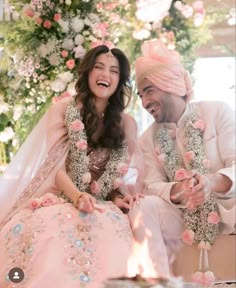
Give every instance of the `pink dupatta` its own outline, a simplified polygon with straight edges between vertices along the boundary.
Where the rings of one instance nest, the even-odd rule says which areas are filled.
[[[63,166],[67,155],[67,132],[64,123],[64,115],[68,100],[66,101],[62,101],[52,106],[45,114],[30,134],[0,178],[0,228],[14,216],[18,211],[27,206],[28,199],[30,199],[33,195],[36,197],[40,196],[47,192],[60,193],[60,192],[55,185],[55,175],[59,168]]]

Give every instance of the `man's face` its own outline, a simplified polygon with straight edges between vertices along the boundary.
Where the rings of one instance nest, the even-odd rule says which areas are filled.
[[[167,92],[161,90],[154,85],[149,80],[145,79],[144,79],[139,86],[139,90],[138,93],[140,97],[142,102],[142,106],[152,115],[157,123],[170,122],[172,122],[173,116],[173,114],[175,114],[174,108],[175,106],[175,102],[179,97],[174,96]]]

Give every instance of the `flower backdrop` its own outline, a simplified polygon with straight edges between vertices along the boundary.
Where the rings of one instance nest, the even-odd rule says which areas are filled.
[[[222,18],[225,14],[220,14],[213,10],[207,12],[202,1],[140,0],[107,0],[103,1],[87,0],[35,0],[25,1],[12,1],[7,16],[13,21],[4,21],[0,22],[0,116],[0,165],[6,165],[44,112],[50,103],[75,94],[74,86],[77,77],[76,71],[81,59],[87,50],[99,44],[104,43],[111,47],[116,46],[124,50],[131,62],[140,54],[140,47],[144,40],[158,37],[167,44],[169,49],[176,49],[182,55],[185,65],[191,73],[195,58],[194,51],[210,38],[210,25]],[[133,96],[133,102],[129,112],[136,109],[136,98]]]

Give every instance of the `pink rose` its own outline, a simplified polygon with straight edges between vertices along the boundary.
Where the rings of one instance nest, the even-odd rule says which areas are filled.
[[[66,64],[67,68],[70,69],[70,70],[74,68],[75,64],[75,63],[74,59],[71,59],[67,61]]]
[[[191,230],[186,229],[183,233],[182,236],[182,238],[183,242],[189,245],[192,245],[193,244],[194,236],[195,233]]]
[[[35,22],[40,25],[42,24],[43,20],[43,19],[39,17],[37,18],[36,18]]]
[[[61,14],[57,13],[54,15],[54,21],[57,22],[61,19]]]
[[[194,152],[193,151],[189,151],[185,153],[184,156],[184,157],[187,162],[191,162],[195,157],[196,156]]]
[[[84,129],[84,125],[83,122],[77,119],[76,120],[72,122],[70,127],[71,127],[72,130],[76,132],[80,131]]]
[[[217,212],[213,211],[214,212],[210,212],[208,216],[208,223],[213,224],[218,224],[220,222],[220,218]]]
[[[71,94],[67,91],[64,92],[58,97],[62,98],[66,98],[71,97]]]
[[[123,182],[122,178],[118,177],[113,181],[113,189],[116,189],[122,185],[123,185],[124,182]]]
[[[203,272],[199,271],[196,271],[193,275],[192,277],[192,281],[197,284],[202,284],[203,282],[203,276],[204,278]]]
[[[97,181],[93,181],[90,186],[91,192],[97,195],[101,192],[101,188],[98,182]]]
[[[198,247],[201,251],[201,249],[206,250],[208,250],[208,252],[211,248],[211,244],[209,242],[205,241],[200,241],[199,245],[198,243]]]
[[[210,285],[214,284],[215,280],[215,277],[213,272],[209,270],[205,272],[204,273],[203,278],[203,282],[202,284],[206,286],[212,286]]]
[[[94,48],[100,45],[102,45],[102,41],[100,40],[98,40],[91,43],[91,48]]]
[[[41,202],[39,198],[34,198],[29,201],[29,205],[28,205],[30,209],[36,209],[40,207],[41,206]]]
[[[203,1],[194,1],[192,5],[196,12],[197,11],[200,12],[198,11],[203,11],[204,10],[204,6]]]
[[[180,169],[175,172],[175,177],[174,177],[176,181],[181,181],[185,179],[189,178],[189,176],[187,170],[186,170],[183,168]]]
[[[196,120],[193,124],[193,127],[196,129],[200,129],[198,130],[204,131],[205,129],[205,122],[203,120],[199,119],[200,120]]]
[[[87,149],[87,141],[83,139],[82,139],[78,141],[77,140],[76,146],[79,150],[83,150]]]
[[[128,164],[126,163],[120,162],[119,164],[118,162],[117,169],[116,167],[117,172],[123,175],[127,173],[129,168]]]
[[[41,197],[41,205],[44,207],[54,205],[58,203],[58,199],[57,196],[53,195],[55,194],[49,193],[47,193]]]
[[[167,34],[167,38],[170,40],[173,40],[175,37],[175,35],[173,31],[169,31]]]
[[[61,51],[61,55],[64,59],[65,58],[68,56],[68,51],[64,50]]]
[[[34,11],[30,9],[26,9],[24,12],[26,16],[30,17],[31,19],[34,15]]]
[[[90,183],[91,181],[91,173],[90,172],[86,172],[86,173],[82,175],[82,182],[85,183]]]
[[[52,25],[52,22],[49,20],[45,20],[43,24],[43,27],[47,29],[50,29]]]
[[[165,162],[166,155],[164,153],[160,153],[162,154],[159,154],[157,158],[159,163],[162,164]]]
[[[205,158],[202,162],[202,164],[205,168],[209,168],[210,166],[210,160],[206,159]]]

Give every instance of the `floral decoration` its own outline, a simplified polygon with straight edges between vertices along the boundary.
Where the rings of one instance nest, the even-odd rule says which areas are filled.
[[[206,174],[209,172],[207,163],[208,163],[204,150],[203,139],[203,133],[205,129],[205,123],[194,114],[190,114],[185,117],[184,140],[185,152],[184,159],[189,170],[184,169],[184,161],[180,159],[178,152],[176,151],[175,144],[167,128],[164,127],[159,130],[155,136],[155,140],[157,149],[154,149],[159,152],[159,156],[164,154],[164,167],[169,181],[176,181],[178,182],[189,178],[189,171],[195,170],[202,174]],[[215,196],[211,193],[203,204],[194,209],[189,205],[183,209],[184,215],[185,231],[183,232],[182,239],[186,244],[191,245],[194,243],[199,243],[198,247],[200,248],[199,270],[196,275],[193,275],[193,280],[198,281],[199,279],[199,272],[202,272],[201,280],[203,284],[205,278],[209,281],[214,278],[209,276],[209,270],[208,259],[206,254],[218,233],[220,218],[218,212],[218,208],[216,203]]]
[[[41,207],[45,207],[58,204],[62,204],[66,202],[65,201],[63,198],[59,197],[52,193],[47,193],[42,196],[43,197],[34,198],[30,199],[28,204],[28,208],[32,209],[33,210],[37,209]]]
[[[80,191],[85,191],[89,193],[92,193],[95,198],[105,200],[110,191],[119,187],[123,184],[122,176],[128,171],[128,167],[126,163],[128,157],[127,146],[123,146],[122,148],[116,149],[111,150],[109,159],[106,165],[104,173],[100,177],[97,181],[91,181],[91,175],[89,171],[89,156],[87,156],[87,138],[83,123],[81,117],[80,112],[76,104],[73,98],[68,105],[66,111],[65,121],[68,130],[69,140],[69,151],[71,159],[70,168],[73,182],[77,186]],[[80,143],[78,146],[78,142]]]
[[[202,1],[150,0],[107,0],[101,1],[95,0],[91,1],[85,0],[78,1],[72,0],[10,0],[9,15],[5,18],[12,21],[0,22],[1,35],[0,40],[0,140],[1,144],[0,149],[0,167],[7,164],[52,101],[59,101],[64,98],[75,94],[74,85],[77,76],[76,71],[82,57],[88,49],[103,43],[110,47],[116,46],[124,50],[131,62],[140,54],[140,47],[144,40],[155,38],[160,38],[169,48],[178,50],[183,57],[186,66],[191,70],[195,59],[194,50],[210,38],[209,25],[217,21],[219,13],[207,12]],[[134,96],[128,112],[133,114],[137,107],[137,98]],[[158,5],[158,13],[153,13],[152,5]]]

